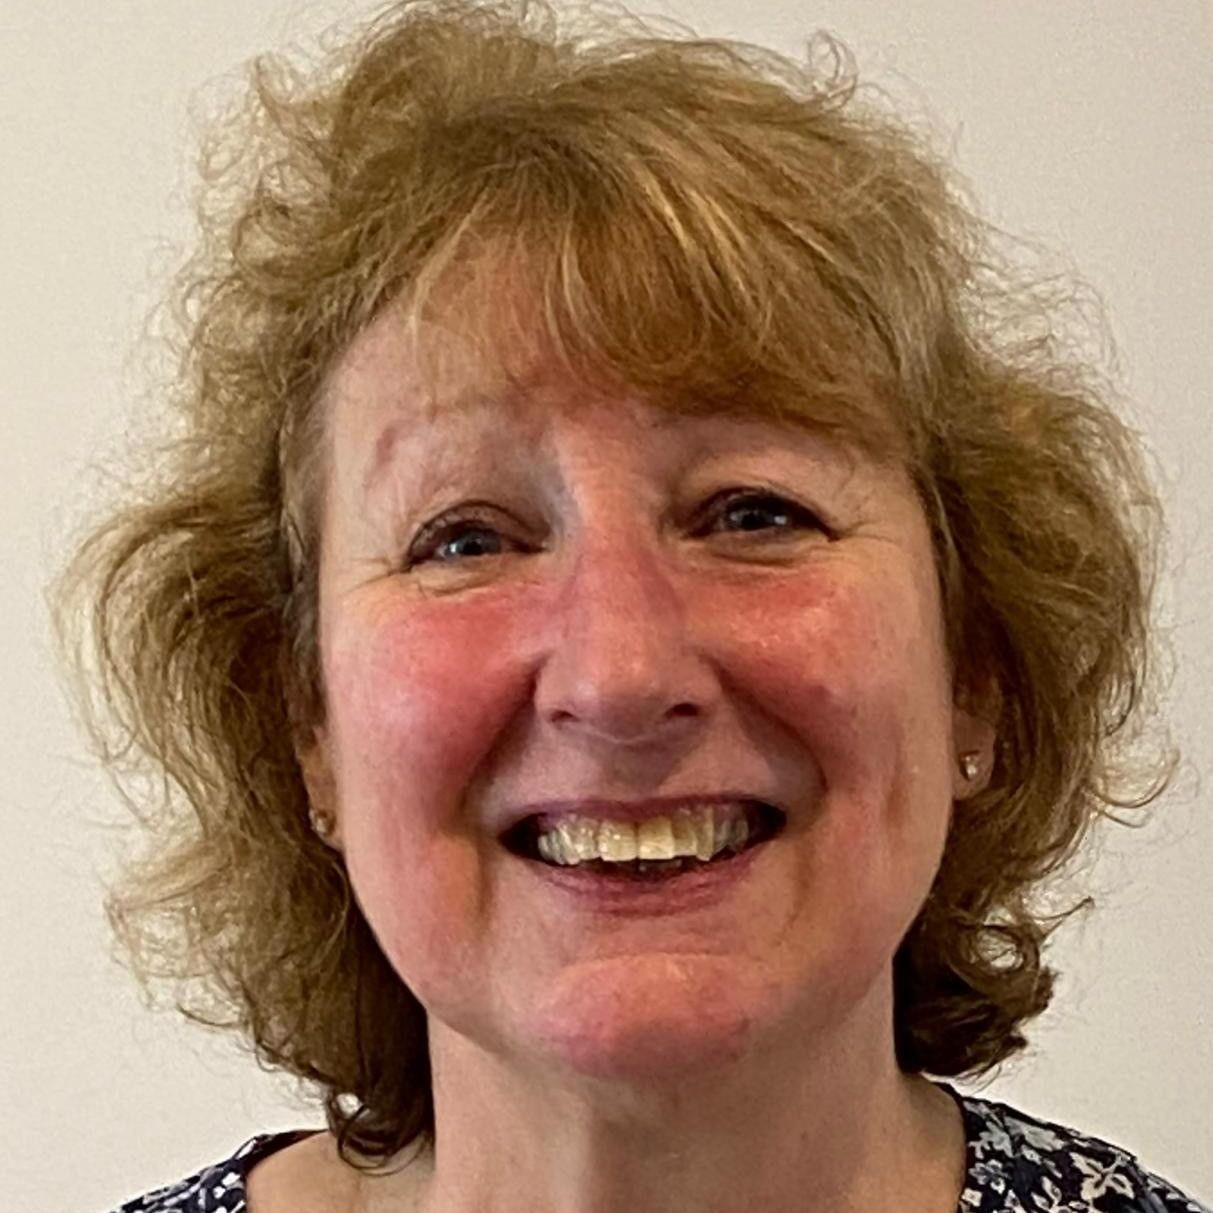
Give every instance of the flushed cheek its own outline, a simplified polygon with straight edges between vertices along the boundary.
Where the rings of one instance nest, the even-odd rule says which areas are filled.
[[[498,846],[481,817],[485,809],[475,781],[510,722],[525,710],[529,692],[527,638],[537,636],[541,620],[530,596],[481,595],[406,601],[390,583],[349,602],[328,618],[324,653],[330,733],[345,854],[355,892],[373,930],[405,980],[423,997],[428,957],[455,957],[491,932],[494,863],[486,862]]]
[[[492,931],[492,866],[484,860],[491,841],[476,814],[484,807],[468,800],[470,781],[512,717],[524,707],[529,684],[519,663],[525,659],[518,638],[527,632],[518,610],[482,599],[476,603],[364,603],[329,624],[325,654],[330,737],[334,753],[346,859],[356,895],[369,924],[398,972],[422,1001],[450,1002],[445,974],[478,972],[484,961],[473,954]]]
[[[841,905],[876,887],[895,903],[909,897],[930,873],[945,830],[950,795],[946,759],[948,706],[941,651],[931,642],[932,619],[912,584],[893,578],[848,578],[840,574],[826,587],[791,582],[780,596],[766,594],[733,639],[734,669],[763,711],[778,715],[793,734],[801,754],[812,762],[821,783],[798,808],[807,830],[803,876],[805,888],[833,890],[831,899]]]
[[[332,724],[351,779],[368,775],[425,790],[434,815],[445,815],[509,724],[525,715],[533,670],[553,621],[549,595],[524,586],[511,593],[480,593],[401,603],[387,595],[368,599],[334,623],[326,656]],[[691,587],[685,596],[694,631],[686,640],[720,677],[724,714],[754,712],[759,733],[775,718],[789,729],[804,761],[819,765],[832,783],[869,786],[891,767],[890,744],[913,713],[906,701],[907,685],[922,682],[922,670],[914,670],[906,619],[914,611],[897,587],[849,582],[843,569],[833,576],[791,577],[774,584]]]
[[[510,713],[518,709],[526,680],[518,675],[517,615],[449,599],[392,610],[362,608],[333,623],[325,658],[331,725],[338,754],[349,783],[366,778],[387,790],[413,789],[430,828],[435,828],[458,807],[454,800],[495,741]]]
[[[789,580],[776,595],[767,589],[756,595],[748,610],[720,610],[715,618],[734,621],[734,634],[719,646],[745,694],[759,710],[784,722],[821,770],[825,783],[835,787],[865,788],[889,774],[898,737],[906,728],[906,683],[916,676],[910,641],[898,619],[897,594],[873,592],[873,587],[853,584],[840,575],[825,585]]]

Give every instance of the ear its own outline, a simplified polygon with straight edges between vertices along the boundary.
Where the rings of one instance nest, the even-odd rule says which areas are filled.
[[[953,738],[953,798],[958,801],[967,799],[988,787],[993,772],[994,750],[1002,704],[1001,691],[992,677],[982,677],[976,690],[960,688],[954,697],[952,734]],[[973,778],[966,777],[960,759],[965,755],[975,755],[978,768]]]
[[[323,728],[317,727],[305,743],[296,745],[295,750],[307,792],[312,825],[323,842],[337,850],[341,849],[341,820],[338,810],[336,787],[328,735]]]

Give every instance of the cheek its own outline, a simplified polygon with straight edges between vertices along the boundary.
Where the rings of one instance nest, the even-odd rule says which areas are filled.
[[[860,788],[888,769],[898,748],[932,742],[949,709],[939,621],[917,583],[834,568],[818,575],[704,589],[687,594],[688,620],[697,621],[688,641],[717,674],[724,713],[754,713],[758,727],[781,721],[810,751],[831,782]],[[336,745],[339,785],[367,784],[412,793],[413,809],[429,822],[452,811],[452,798],[467,793],[467,782],[512,720],[525,718],[535,658],[553,621],[549,595],[528,593],[443,598],[401,605],[389,591],[341,617],[330,631],[326,667],[331,731]]]
[[[468,927],[489,914],[482,839],[465,806],[469,775],[494,737],[502,709],[500,680],[491,676],[493,652],[501,653],[503,642],[478,611],[478,626],[470,626],[465,610],[450,603],[404,609],[386,595],[377,600],[367,597],[330,622],[325,659],[329,735],[344,851],[355,895],[371,928],[411,989],[424,1003],[434,994],[432,966],[423,958],[442,957],[456,972],[470,965]]]
[[[517,611],[484,603],[456,603],[449,600],[400,608],[389,601],[364,603],[334,624],[326,654],[325,675],[340,802],[402,817],[401,827],[426,832],[438,828],[455,810],[469,776],[495,741],[508,714],[522,706],[517,700],[524,687],[501,663],[512,655],[511,665],[520,659],[513,637],[522,634]]]
[[[946,680],[937,620],[911,580],[838,566],[819,576],[698,588],[687,594],[688,645],[695,661],[709,663],[717,678],[719,716],[709,723],[700,758],[734,751],[745,770],[770,768],[783,788],[805,787],[806,832],[789,906],[813,906],[809,914],[853,967],[900,936],[929,885],[946,827]],[[476,970],[476,940],[503,928],[494,917],[492,865],[485,863],[486,837],[477,818],[477,771],[492,771],[493,749],[504,745],[503,731],[528,718],[536,662],[542,660],[555,618],[552,600],[532,587],[528,593],[402,602],[394,592],[352,603],[326,630],[325,673],[338,800],[351,878],[368,921],[408,984],[424,1003],[454,997],[441,975]]]
[[[789,580],[777,593],[766,587],[745,603],[722,604],[715,618],[732,621],[732,632],[722,644],[733,656],[728,660],[739,681],[762,709],[781,718],[796,734],[810,740],[815,757],[837,780],[861,784],[889,764],[891,748],[930,736],[946,718],[949,705],[940,624],[916,583],[889,576],[882,579],[860,578],[838,568],[830,578]]]
[[[826,584],[790,583],[775,605],[771,593],[759,594],[739,620],[732,649],[739,678],[763,713],[778,717],[793,736],[795,748],[810,759],[818,785],[810,796],[813,844],[806,852],[805,883],[833,890],[840,903],[877,888],[893,903],[931,877],[943,845],[951,804],[950,749],[951,705],[941,623],[928,587],[910,575],[874,580],[836,576]]]

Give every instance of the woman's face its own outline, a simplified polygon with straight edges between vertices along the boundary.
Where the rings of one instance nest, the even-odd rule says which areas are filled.
[[[359,337],[330,382],[331,466],[323,518],[320,609],[327,720],[304,764],[314,796],[331,803],[356,896],[387,957],[432,1018],[514,1062],[626,1077],[739,1056],[765,1032],[826,1030],[863,1011],[888,1036],[890,958],[926,896],[940,860],[957,781],[955,751],[972,744],[971,721],[953,712],[929,530],[906,476],[846,455],[818,436],[757,420],[672,416],[625,397],[604,398],[535,370],[523,398],[429,408],[398,321],[386,316]],[[710,900],[659,913],[646,908],[643,888],[612,911],[549,880],[548,870],[505,849],[501,828],[540,801],[593,799],[630,801],[711,793],[753,796],[786,809],[784,832],[756,850],[744,873]],[[494,380],[474,377],[450,336],[433,331],[442,374],[429,382],[442,402],[468,387],[495,392]],[[421,526],[472,501],[473,520],[418,542]],[[769,495],[707,505],[730,488]]]

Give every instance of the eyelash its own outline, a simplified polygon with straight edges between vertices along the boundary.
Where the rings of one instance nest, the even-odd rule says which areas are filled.
[[[472,503],[451,514],[443,515],[422,527],[410,546],[405,563],[406,569],[432,561],[436,550],[445,542],[450,542],[467,534],[495,529],[490,525],[495,511],[485,503]],[[701,509],[701,514],[711,512],[719,516],[742,502],[752,507],[757,503],[776,506],[769,512],[789,517],[794,525],[782,529],[790,531],[798,524],[817,530],[832,538],[832,533],[811,510],[775,492],[752,489],[726,489],[712,496]],[[749,531],[731,532],[744,534],[771,529],[764,527]]]

